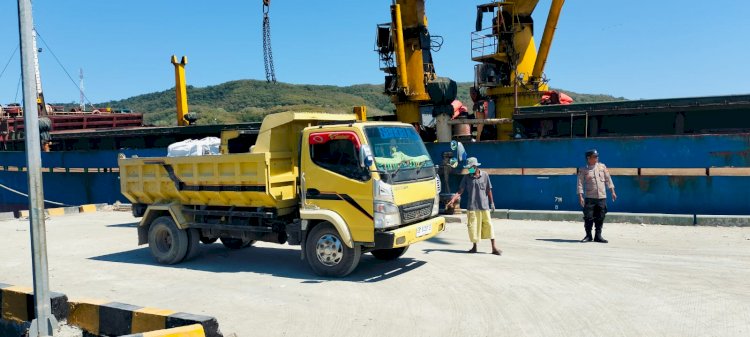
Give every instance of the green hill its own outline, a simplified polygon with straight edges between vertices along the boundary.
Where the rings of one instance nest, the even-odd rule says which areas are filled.
[[[198,114],[200,124],[216,124],[260,121],[266,114],[285,111],[304,111],[346,113],[351,111],[353,106],[367,105],[369,116],[391,114],[394,109],[388,96],[382,95],[382,86],[367,84],[342,87],[323,85],[297,85],[281,83],[271,84],[264,81],[250,80],[240,80],[201,88],[191,86],[187,88],[190,111]],[[109,106],[113,108],[124,108],[145,113],[145,123],[164,126],[174,124],[175,104],[175,96],[174,89],[141,95],[121,100],[101,103],[96,106]],[[565,92],[578,102],[593,102],[623,100],[607,95],[591,95]],[[459,100],[468,105],[471,101],[468,94],[471,83],[459,83]]]

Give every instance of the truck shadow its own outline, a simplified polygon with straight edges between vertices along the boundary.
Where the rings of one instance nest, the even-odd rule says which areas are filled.
[[[138,227],[139,223],[140,222],[130,222],[132,223],[128,223],[114,224],[106,225],[106,227],[111,228],[134,228]]]
[[[299,249],[260,247],[251,247],[239,250],[230,250],[225,248],[220,244],[216,243],[208,245],[202,244],[200,252],[192,260],[173,265],[162,265],[153,260],[148,247],[98,256],[88,258],[91,260],[120,263],[137,264],[162,268],[186,269],[218,273],[255,273],[302,280],[302,283],[321,283],[331,281],[343,281],[368,283],[384,281],[412,271],[426,264],[426,262],[407,257],[403,257],[394,261],[380,261],[368,254],[363,255],[359,265],[353,273],[343,278],[331,278],[319,277],[312,272],[306,262],[300,259],[300,253]]]
[[[437,236],[435,236],[427,240],[426,241],[438,244],[446,245],[451,244],[451,242],[442,238],[443,237]]]
[[[456,249],[423,249],[424,254],[430,254],[435,252],[444,253],[468,254],[468,249],[464,250]],[[474,254],[485,254],[482,252],[478,252]]]

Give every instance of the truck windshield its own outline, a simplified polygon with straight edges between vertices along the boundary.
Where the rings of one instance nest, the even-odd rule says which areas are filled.
[[[390,184],[414,180],[419,180],[427,178],[432,178],[436,175],[434,165],[420,137],[412,127],[406,126],[374,126],[364,128],[374,155],[374,160],[377,170],[386,172],[383,179]]]

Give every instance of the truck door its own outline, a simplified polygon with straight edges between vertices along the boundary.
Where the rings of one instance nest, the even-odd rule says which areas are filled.
[[[362,168],[359,164],[359,153],[361,145],[361,137],[356,131],[324,131],[311,133],[303,140],[302,159],[302,172],[305,178],[305,192],[307,205],[333,211],[339,214],[347,223],[354,241],[363,242],[374,242],[373,205],[373,184],[369,168]]]

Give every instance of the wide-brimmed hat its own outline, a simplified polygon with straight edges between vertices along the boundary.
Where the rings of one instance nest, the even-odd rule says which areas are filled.
[[[469,157],[467,160],[466,168],[469,168],[473,166],[481,166],[481,163],[479,163],[476,157]]]

